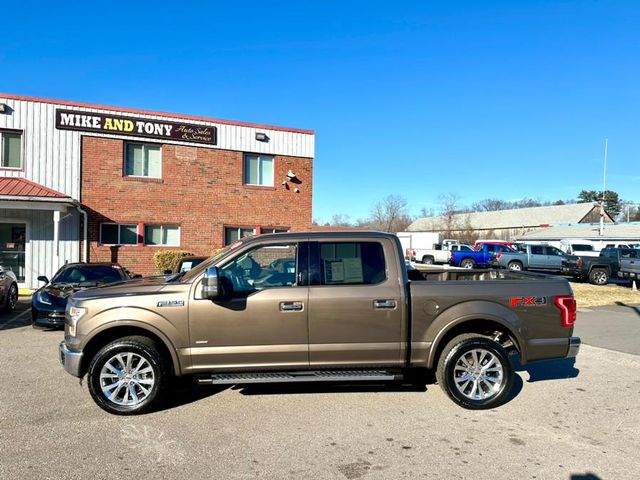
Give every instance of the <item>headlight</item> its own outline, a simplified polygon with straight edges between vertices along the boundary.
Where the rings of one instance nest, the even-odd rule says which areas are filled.
[[[36,298],[37,301],[43,304],[49,305],[53,305],[50,297],[46,291],[42,290],[37,293]]]
[[[69,332],[70,336],[76,336],[76,330],[77,322],[86,314],[87,310],[86,308],[79,307],[69,304],[68,305],[66,311],[66,322],[69,327]]]

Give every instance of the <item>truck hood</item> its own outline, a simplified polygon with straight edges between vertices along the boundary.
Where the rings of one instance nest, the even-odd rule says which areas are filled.
[[[73,293],[72,299],[81,301],[109,297],[117,297],[133,295],[137,295],[154,294],[160,292],[166,285],[171,276],[154,276],[124,281],[94,288],[90,288]]]

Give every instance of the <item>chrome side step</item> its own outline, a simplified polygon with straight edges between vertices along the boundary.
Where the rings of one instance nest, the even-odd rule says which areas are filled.
[[[324,371],[275,372],[251,373],[216,373],[204,375],[197,375],[194,379],[197,384],[202,385],[219,385],[224,384],[231,385],[249,383],[275,383],[298,382],[317,382],[326,381],[339,382],[376,381],[396,381],[404,379],[402,374],[390,372],[382,370],[328,370]]]

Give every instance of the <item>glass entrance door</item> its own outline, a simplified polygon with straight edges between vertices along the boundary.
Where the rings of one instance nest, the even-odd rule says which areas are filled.
[[[25,257],[26,235],[26,224],[22,223],[0,223],[0,265],[6,270],[12,270],[16,276],[19,283],[25,283]]]

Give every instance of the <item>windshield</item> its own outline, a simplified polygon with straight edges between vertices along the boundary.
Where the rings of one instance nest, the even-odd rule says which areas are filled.
[[[123,271],[119,266],[99,265],[79,265],[66,268],[59,272],[51,281],[52,284],[77,284],[89,282],[96,283],[109,283],[116,282],[126,279],[125,275]]]
[[[179,280],[188,282],[200,275],[206,268],[214,263],[221,258],[242,245],[244,241],[240,240],[225,247],[217,253],[207,259],[187,272],[181,272],[169,281],[174,281]]]

